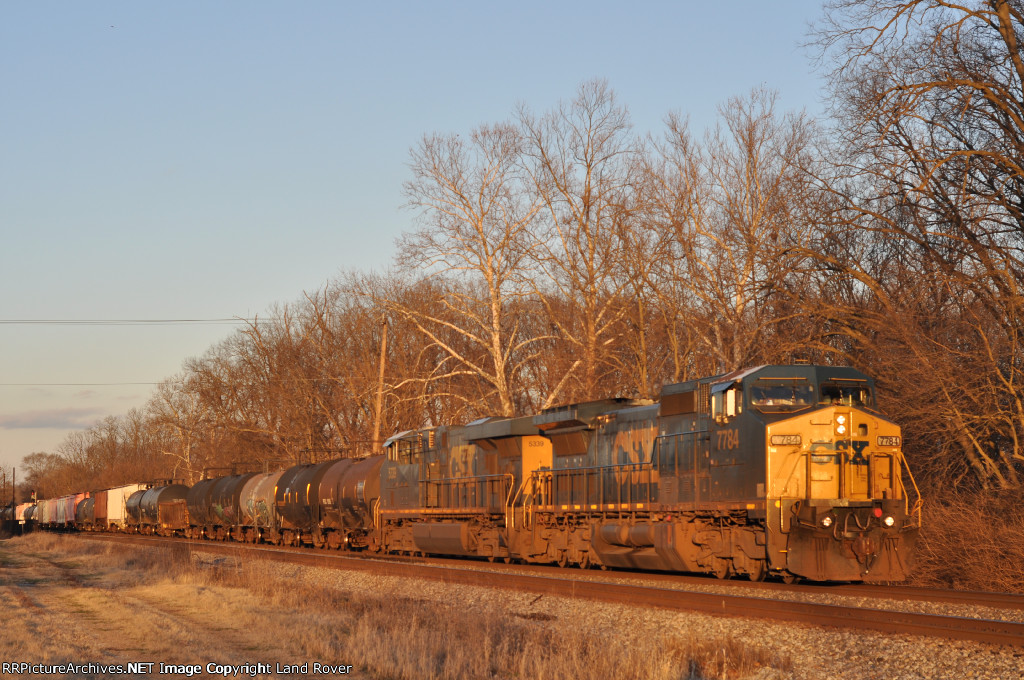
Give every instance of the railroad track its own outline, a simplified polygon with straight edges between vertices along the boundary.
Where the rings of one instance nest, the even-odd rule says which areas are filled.
[[[895,585],[845,584],[786,584],[774,582],[754,582],[739,580],[719,580],[712,577],[644,572],[627,572],[617,571],[617,577],[641,581],[666,582],[698,586],[712,585],[740,590],[767,592],[785,592],[816,595],[834,595],[838,596],[903,601],[956,604],[967,606],[985,606],[1000,609],[1024,610],[1024,595],[978,591],[958,591]]]
[[[676,611],[693,611],[722,616],[759,618],[821,626],[905,635],[918,635],[1024,648],[1024,623],[977,618],[906,612],[857,606],[828,604],[737,594],[708,593],[651,585],[661,579],[698,580],[705,584],[721,584],[726,582],[662,574],[642,574],[645,583],[618,583],[591,578],[592,572],[546,568],[529,573],[478,567],[472,562],[458,561],[457,567],[423,560],[396,560],[334,552],[181,539],[171,540],[138,536],[83,534],[83,538],[152,546],[181,551],[199,551],[239,558],[252,556],[300,565],[363,571],[380,575],[437,580],[452,584],[505,588],[553,596],[575,598]],[[979,594],[854,586],[831,587],[779,586],[789,590],[872,597],[952,602],[979,606]],[[984,599],[1001,598],[1000,603],[1011,600],[1010,608],[1024,608],[1024,598],[986,593]],[[736,590],[769,588],[775,585],[736,582]]]
[[[721,580],[708,575],[689,575],[676,573],[618,570],[608,572],[586,571],[574,571],[547,565],[518,564],[515,569],[541,575],[557,575],[569,573],[585,574],[598,577],[602,574],[624,581],[635,581],[645,583],[661,583],[699,587],[713,586],[717,588],[752,592],[789,593],[914,602],[941,603],[1024,611],[1024,595],[978,591],[959,591],[895,585],[847,584],[822,583],[814,584],[787,584],[772,581],[754,582],[737,579]],[[428,563],[466,567],[466,560],[447,558],[431,558]],[[373,559],[386,559],[375,555]]]

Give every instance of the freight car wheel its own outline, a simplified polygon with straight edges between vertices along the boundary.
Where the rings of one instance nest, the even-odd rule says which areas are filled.
[[[792,585],[798,583],[801,579],[801,577],[797,575],[787,571],[781,574],[783,582],[788,585]]]
[[[590,568],[591,564],[591,560],[590,555],[588,551],[582,553],[579,563],[580,569],[586,570]]]

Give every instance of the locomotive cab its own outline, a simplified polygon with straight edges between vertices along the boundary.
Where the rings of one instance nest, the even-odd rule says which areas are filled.
[[[764,499],[768,567],[788,577],[841,580],[892,581],[906,579],[910,566],[910,553],[920,522],[920,499],[915,487],[912,494],[904,484],[904,475],[914,484],[904,464],[900,428],[875,410],[873,380],[853,369],[832,367],[769,367],[724,390],[714,422],[720,426],[740,417],[743,410],[763,427],[765,484],[758,484],[758,496]],[[730,404],[735,402],[737,412],[730,415]]]

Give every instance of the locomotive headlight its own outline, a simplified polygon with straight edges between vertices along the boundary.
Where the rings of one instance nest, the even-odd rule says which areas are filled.
[[[883,521],[886,526],[890,527],[894,526],[895,522],[895,521],[894,517],[890,515],[891,516],[886,516]]]
[[[835,417],[835,423],[836,421],[835,430],[836,434],[840,435],[844,435],[848,432],[847,421],[847,416],[840,414]]]
[[[821,524],[824,528],[828,528],[832,526],[833,522],[833,517],[827,515],[821,519]]]

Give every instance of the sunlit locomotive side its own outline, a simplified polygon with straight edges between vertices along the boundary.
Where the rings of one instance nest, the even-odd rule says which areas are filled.
[[[531,483],[535,492],[524,508],[522,526],[544,541],[558,543],[567,554],[556,561],[596,562],[611,566],[712,573],[722,577],[741,573],[756,581],[773,572],[788,580],[894,581],[906,578],[920,519],[920,500],[915,488],[908,494],[899,428],[874,409],[872,379],[849,367],[797,366],[764,366],[732,374],[667,386],[657,404],[601,414],[588,419],[566,413],[567,428],[557,428],[557,412],[548,416],[548,435],[571,431],[590,437],[587,465],[535,472]]]

